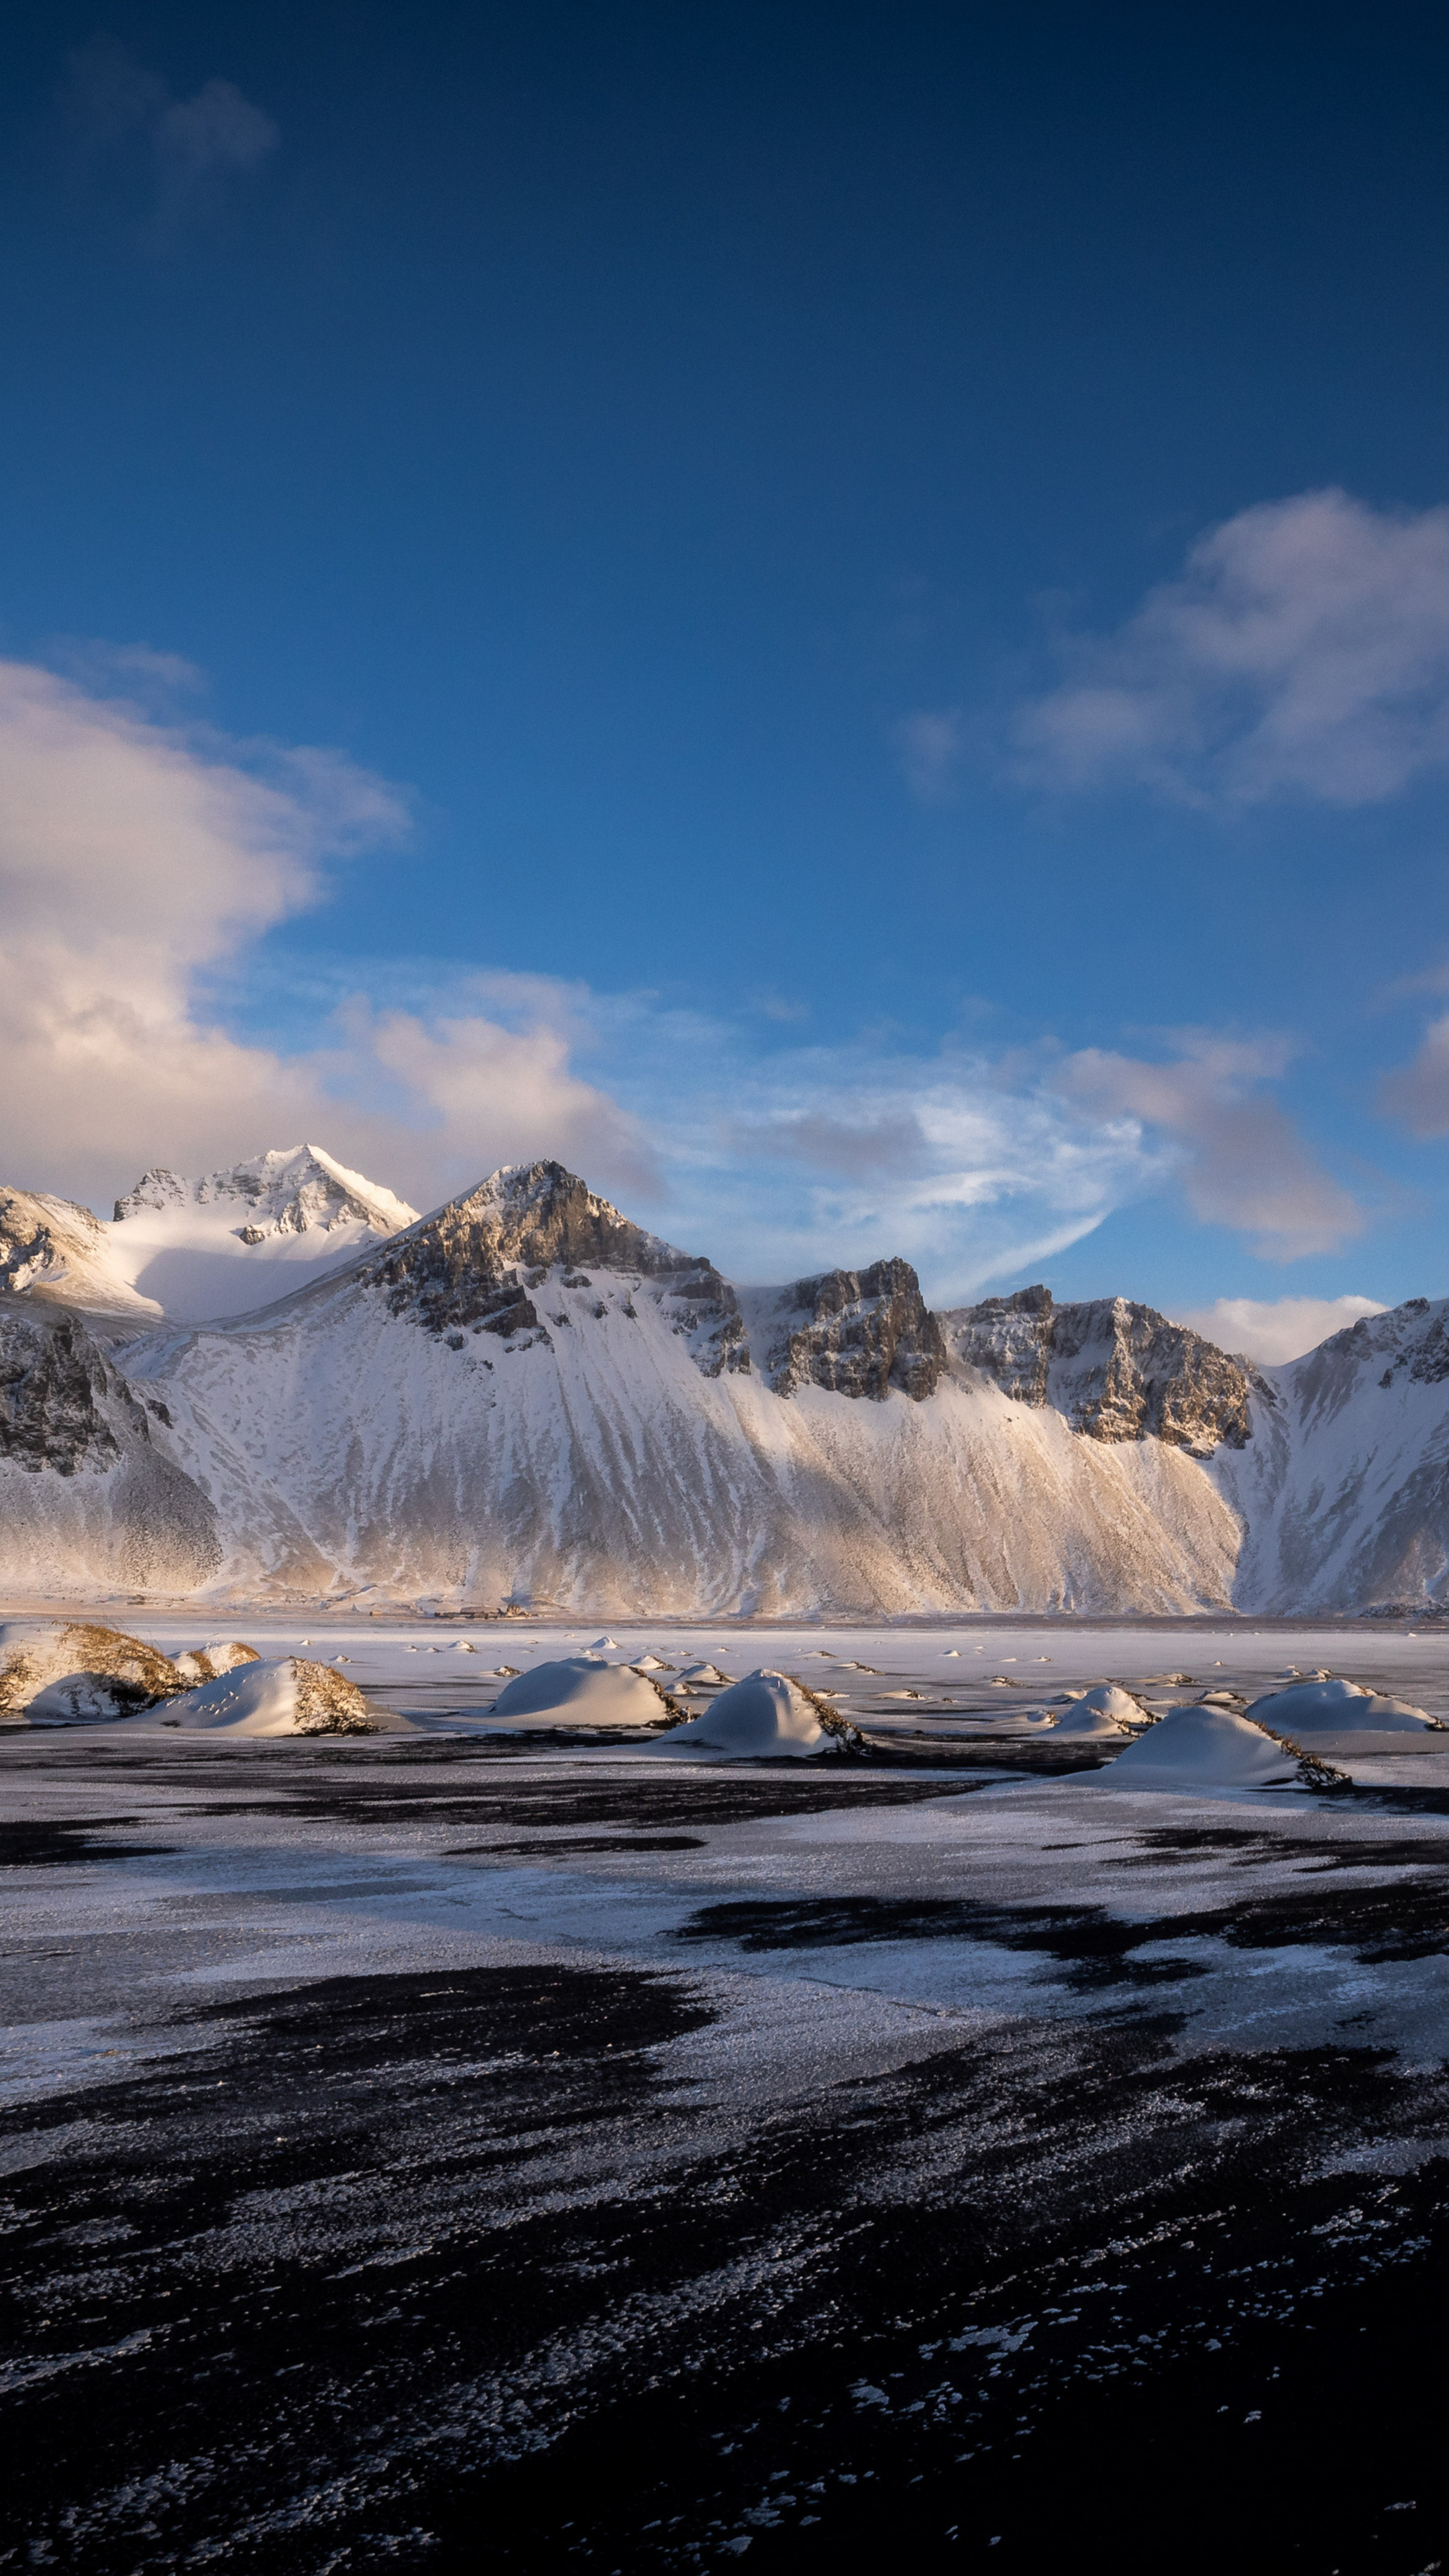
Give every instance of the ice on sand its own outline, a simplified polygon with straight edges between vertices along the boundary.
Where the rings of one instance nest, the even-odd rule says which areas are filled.
[[[1128,1746],[1090,1786],[1128,1790],[1263,1788],[1295,1785],[1301,1777],[1300,1756],[1244,1716],[1222,1708],[1199,1705],[1171,1713]]]

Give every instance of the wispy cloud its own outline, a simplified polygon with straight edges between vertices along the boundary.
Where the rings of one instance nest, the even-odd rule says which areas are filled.
[[[954,793],[964,751],[964,719],[960,709],[917,710],[898,721],[891,732],[903,776],[912,794],[924,804],[948,803]]]
[[[101,35],[70,55],[61,100],[76,157],[83,165],[133,168],[150,195],[153,220],[163,232],[174,229],[219,198],[229,184],[258,170],[278,149],[281,133],[273,120],[226,77],[212,77],[191,97],[177,97],[160,75],[146,68],[119,42]]]
[[[1401,1119],[1415,1136],[1425,1140],[1449,1135],[1449,1013],[1431,1022],[1412,1061],[1385,1074],[1379,1086],[1378,1105],[1383,1112]]]
[[[1363,1231],[1365,1219],[1357,1203],[1318,1163],[1281,1107],[1262,1087],[1285,1073],[1292,1049],[1282,1036],[1243,1040],[1197,1031],[1181,1032],[1177,1060],[1160,1063],[1089,1049],[1065,1059],[1058,1080],[1070,1097],[1105,1114],[1128,1115],[1178,1145],[1182,1187],[1194,1216],[1247,1233],[1260,1255],[1279,1262],[1333,1249]]]
[[[1131,785],[1199,804],[1241,805],[1282,798],[1351,806],[1381,801],[1449,762],[1449,509],[1380,512],[1332,488],[1249,508],[1206,533],[1190,551],[1181,578],[1151,590],[1131,618],[1114,634],[1081,638],[1067,648],[1068,673],[1058,688],[1020,709],[1013,735],[1019,772],[1035,783],[1062,790]]]
[[[1288,1297],[1272,1301],[1225,1297],[1206,1307],[1174,1309],[1174,1320],[1187,1325],[1229,1352],[1243,1353],[1266,1366],[1280,1365],[1300,1356],[1365,1316],[1385,1311],[1382,1302],[1362,1295],[1347,1294],[1332,1298]]]

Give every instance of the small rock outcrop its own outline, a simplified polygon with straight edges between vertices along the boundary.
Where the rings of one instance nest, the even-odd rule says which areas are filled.
[[[505,1168],[399,1237],[367,1266],[363,1277],[385,1291],[391,1313],[410,1316],[434,1336],[483,1330],[504,1338],[546,1332],[533,1296],[539,1289],[588,1290],[595,1271],[624,1276],[655,1297],[706,1376],[749,1366],[748,1342],[734,1291],[704,1256],[689,1256],[631,1222],[555,1161]]]
[[[934,1392],[946,1363],[946,1349],[938,1322],[925,1305],[914,1268],[902,1260],[892,1258],[858,1272],[838,1270],[798,1282],[783,1292],[767,1320],[771,1336],[764,1367],[773,1391],[786,1396],[807,1382],[850,1396],[883,1400],[893,1386],[919,1402]]]
[[[1055,1405],[1079,1432],[1103,1442],[1136,1441],[1150,1436],[1204,1458],[1221,1446],[1243,1448],[1250,1436],[1250,1396],[1257,1388],[1257,1375],[1188,1328],[1173,1324],[1154,1310],[1121,1298],[1057,1306],[1045,1286],[1036,1286],[941,1316],[947,1345],[954,1359],[989,1376],[1014,1400],[1033,1406]]]

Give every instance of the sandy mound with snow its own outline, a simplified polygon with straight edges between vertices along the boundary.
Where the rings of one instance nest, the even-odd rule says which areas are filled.
[[[303,1658],[251,1661],[192,1690],[176,1702],[168,1722],[193,1730],[223,1730],[246,1736],[355,1736],[408,1731],[410,1722],[368,1700],[355,1684],[331,1667]]]
[[[133,1636],[95,1623],[36,1620],[0,1624],[0,1724],[37,1724],[112,1720],[130,1716],[183,1688],[184,1682],[173,1661]]]
[[[1439,1733],[1425,1712],[1390,1695],[1375,1693],[1342,1678],[1322,1678],[1297,1682],[1254,1701],[1247,1714],[1258,1723],[1307,1744],[1327,1735],[1418,1735]]]
[[[1283,1787],[1302,1783],[1312,1767],[1329,1778],[1325,1765],[1307,1766],[1298,1748],[1282,1744],[1250,1720],[1227,1709],[1200,1705],[1173,1712],[1132,1743],[1090,1784],[1094,1787],[1146,1790]]]
[[[656,1727],[669,1715],[662,1693],[652,1681],[627,1665],[611,1665],[591,1652],[579,1656],[544,1662],[509,1682],[493,1704],[492,1717],[514,1724]]]
[[[1118,1685],[1105,1683],[1094,1686],[1076,1698],[1057,1716],[1053,1732],[1059,1735],[1120,1740],[1143,1725],[1149,1713],[1134,1696]]]
[[[180,1652],[175,1659],[176,1671],[186,1685],[190,1688],[211,1680],[249,1662],[262,1660],[257,1650],[239,1641],[212,1641],[201,1648]]]
[[[719,1693],[705,1712],[670,1731],[658,1750],[745,1759],[780,1755],[801,1758],[863,1747],[858,1731],[803,1685],[775,1671],[759,1670]]]

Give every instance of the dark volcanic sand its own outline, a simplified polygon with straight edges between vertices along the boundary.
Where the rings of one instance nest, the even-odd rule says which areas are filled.
[[[2,1743],[11,2084],[4,2119],[7,2434],[0,2565],[96,2571],[555,2568],[880,2565],[1421,2571],[1449,2556],[1441,2351],[1449,2268],[1449,1823],[1434,1789],[1229,1800],[1111,1796],[1076,1779],[984,1786],[979,1775],[688,1773],[636,1760],[475,1747],[194,1746],[114,1735]]]

